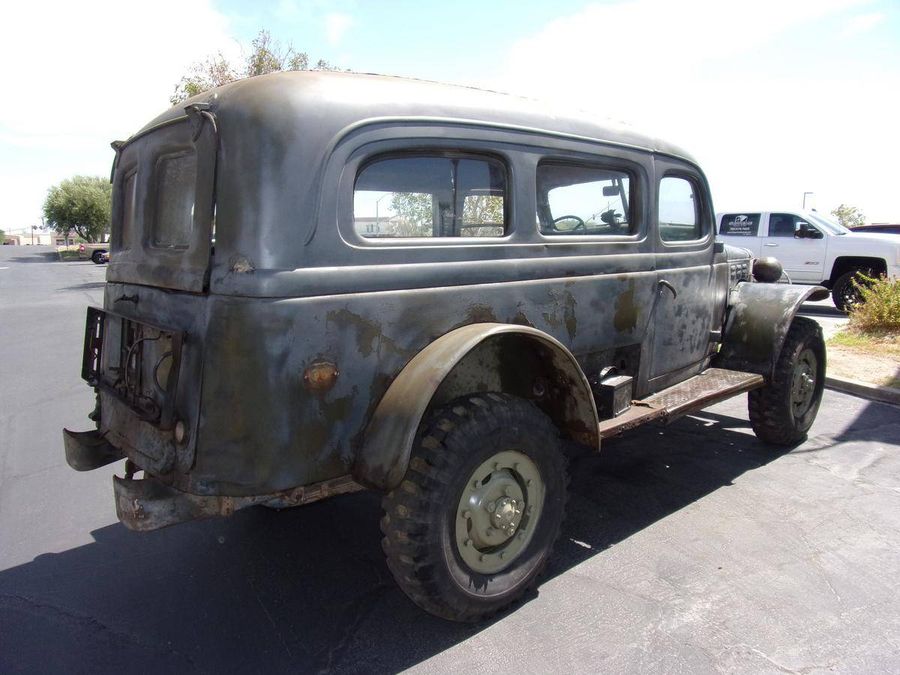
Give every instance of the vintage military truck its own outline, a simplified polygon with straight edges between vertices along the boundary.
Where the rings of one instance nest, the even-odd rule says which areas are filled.
[[[113,479],[118,516],[129,529],[148,530],[258,504],[289,506],[364,488],[384,493],[383,539],[389,567],[407,595],[430,613],[456,620],[477,620],[510,604],[535,583],[551,552],[563,516],[566,480],[565,448],[577,443],[599,451],[601,440],[648,421],[663,422],[748,390],[751,425],[763,442],[785,445],[800,443],[816,416],[824,383],[825,351],[818,325],[794,315],[803,300],[826,296],[824,288],[759,282],[780,277],[777,263],[755,264],[746,251],[715,243],[714,213],[706,178],[691,157],[674,146],[617,126],[492,92],[386,77],[325,73],[281,73],[236,82],[195,97],[161,115],[115,149],[112,246],[103,307],[88,309],[82,376],[97,394],[93,431],[64,432],[67,461],[76,470],[90,470],[125,457],[124,476]]]

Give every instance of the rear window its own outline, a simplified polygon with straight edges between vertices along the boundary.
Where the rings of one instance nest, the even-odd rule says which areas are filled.
[[[157,162],[156,181],[156,207],[152,242],[155,247],[164,248],[187,248],[191,241],[197,168],[196,153],[190,151],[163,157]]]
[[[368,163],[358,174],[354,190],[354,228],[361,237],[372,239],[480,237],[498,237],[507,234],[507,172],[504,163],[492,158],[436,153],[386,157]]]
[[[721,219],[719,234],[733,236],[757,236],[760,220],[760,213],[733,213],[731,214],[724,214]]]

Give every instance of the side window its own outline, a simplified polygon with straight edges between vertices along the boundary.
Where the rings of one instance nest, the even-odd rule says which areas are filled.
[[[661,179],[659,186],[658,206],[659,232],[661,239],[666,242],[680,242],[693,241],[703,238],[703,233],[699,215],[699,205],[697,201],[693,184],[688,179],[672,176],[666,176]]]
[[[626,235],[636,233],[636,228],[630,207],[632,200],[632,182],[629,173],[618,170],[555,162],[539,163],[536,176],[537,200],[537,218],[542,234],[567,235]]]
[[[769,221],[769,236],[774,237],[781,237],[822,238],[817,229],[805,220],[795,215],[786,213],[771,213]],[[807,234],[811,230],[816,236],[814,237]]]
[[[123,250],[129,248],[130,244],[130,240],[136,230],[136,199],[137,173],[136,169],[132,169],[121,182],[119,198],[122,204],[121,211],[121,219],[116,229],[119,235],[116,245]]]
[[[786,237],[793,238],[795,234],[795,216],[790,214],[778,213],[771,213],[769,220],[769,229],[768,233],[770,237]]]
[[[358,174],[354,189],[354,226],[357,233],[364,238],[435,238],[458,237],[499,237],[507,233],[507,172],[503,163],[492,158],[478,158],[435,153],[387,157],[370,162]]]
[[[721,235],[754,237],[758,235],[758,231],[760,220],[760,213],[755,213],[733,214],[725,214],[722,216],[719,231]]]

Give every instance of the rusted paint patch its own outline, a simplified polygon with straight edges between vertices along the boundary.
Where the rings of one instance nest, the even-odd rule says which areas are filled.
[[[630,332],[634,330],[637,324],[638,309],[635,303],[635,284],[634,279],[629,279],[627,288],[617,297],[615,305],[614,326],[618,332]]]
[[[570,340],[574,340],[577,330],[577,318],[575,313],[576,301],[572,293],[568,289],[565,293],[564,306],[564,321]]]
[[[490,323],[497,322],[498,320],[492,308],[486,305],[480,304],[469,305],[467,311],[468,323]]]
[[[246,274],[255,272],[255,267],[252,261],[247,257],[238,255],[234,255],[229,260],[229,270],[234,273],[239,274]]]
[[[383,339],[382,327],[380,323],[362,317],[344,308],[328,312],[326,321],[337,325],[340,330],[347,330],[352,329],[356,336],[357,348],[360,354],[364,357],[370,356],[372,352],[379,348]]]

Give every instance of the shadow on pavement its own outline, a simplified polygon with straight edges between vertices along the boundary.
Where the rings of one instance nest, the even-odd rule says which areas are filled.
[[[49,553],[0,574],[0,630],[5,646],[0,652],[0,671],[84,671],[163,670],[345,672],[395,672],[415,665],[483,630],[485,626],[458,625],[434,618],[415,607],[395,585],[383,561],[378,526],[380,511],[378,495],[360,493],[288,511],[251,508],[226,519],[192,523],[148,534],[133,534],[117,523],[92,532],[94,542],[62,553]],[[647,427],[606,442],[603,453],[580,456],[570,462],[572,480],[568,516],[547,576],[557,576],[605,549],[778,457],[747,434],[747,421],[705,413],[666,427]]]
[[[99,281],[97,282],[91,282],[75,285],[67,286],[56,290],[60,291],[94,290],[106,288],[106,281]]]
[[[821,316],[839,318],[847,318],[847,314],[839,310],[835,307],[816,304],[804,303],[798,312],[803,315]]]
[[[21,255],[9,258],[9,262],[22,263],[38,263],[59,262],[60,260],[59,254],[55,251],[36,251],[28,255]]]

